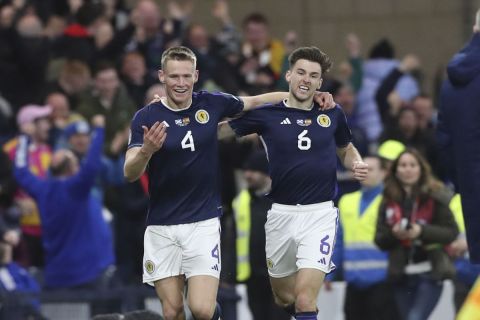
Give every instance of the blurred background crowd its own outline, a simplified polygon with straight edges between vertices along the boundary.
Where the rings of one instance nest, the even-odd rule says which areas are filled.
[[[255,11],[241,17],[233,14],[230,3],[226,0],[194,1],[50,0],[12,0],[0,2],[0,277],[0,291],[4,296],[13,292],[49,292],[57,290],[111,289],[141,283],[143,235],[148,196],[146,178],[130,184],[123,180],[123,158],[128,138],[130,121],[135,112],[158,95],[164,95],[164,90],[157,77],[162,52],[172,45],[186,45],[195,52],[200,76],[194,90],[222,91],[238,95],[252,95],[274,91],[288,91],[288,85],[283,76],[288,68],[287,55],[299,45],[315,45],[322,49],[321,44],[302,42],[301,30],[290,30],[283,34],[276,34],[274,17],[265,12]],[[342,57],[332,56],[335,66],[333,73],[324,75],[322,90],[330,92],[342,107],[352,130],[355,145],[363,156],[372,156],[371,167],[380,173],[365,187],[355,182],[351,174],[338,165],[338,201],[343,195],[372,189],[369,202],[383,192],[383,178],[388,175],[388,164],[405,150],[415,149],[417,161],[431,168],[431,176],[441,182],[440,199],[454,210],[448,212],[462,215],[448,178],[448,169],[441,161],[435,137],[438,85],[445,76],[439,72],[437,79],[425,79],[422,63],[412,47],[411,53],[399,58],[394,43],[387,38],[379,38],[368,49],[363,46],[361,36],[351,33],[335,40]],[[272,303],[265,265],[263,226],[270,203],[261,195],[268,191],[269,180],[258,137],[220,141],[223,217],[223,250],[222,287],[229,288],[239,281],[249,285],[250,307],[256,319],[281,319],[263,312],[266,298]],[[56,203],[38,203],[31,196],[32,188],[14,171],[16,154],[20,147],[19,134],[28,136],[28,170],[36,176],[46,180],[56,176],[70,176],[78,171],[75,161],[84,167],[88,164],[95,181],[78,185]],[[441,240],[453,243],[447,251],[469,275],[457,277],[460,304],[478,272],[472,269],[465,258],[466,246],[461,233],[456,240],[456,229],[464,230],[460,219],[450,238]],[[241,211],[242,191],[251,194],[251,224],[246,226],[238,221],[245,212]],[[249,237],[249,269],[239,263],[236,255],[246,255],[240,237],[246,230]],[[348,280],[348,255],[342,255],[346,260],[337,260],[338,270],[332,280]],[[216,23],[216,30],[197,21],[195,13],[199,7]],[[99,146],[92,134],[99,127],[104,127],[104,143]],[[27,300],[31,313],[40,317],[38,301]],[[340,201],[342,210],[356,210],[355,201]],[[76,239],[59,243],[55,238],[67,231]],[[380,267],[385,274],[377,279],[379,283],[387,279],[387,263]],[[83,220],[78,206],[84,205],[90,216]],[[97,157],[90,156],[97,147],[104,151]],[[350,225],[342,225],[344,234],[348,234]],[[349,239],[345,238],[343,249],[348,249]],[[83,199],[77,199],[77,194],[89,194]],[[93,246],[96,250],[86,251],[85,246]],[[104,123],[97,118],[104,115]]]

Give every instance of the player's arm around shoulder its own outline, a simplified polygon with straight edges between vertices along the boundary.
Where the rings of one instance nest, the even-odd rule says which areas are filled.
[[[142,146],[137,146],[129,148],[126,153],[124,169],[124,175],[128,182],[132,182],[140,178],[144,172],[149,161],[154,153],[161,149],[167,136],[166,125],[158,121],[153,124],[151,128],[147,128],[146,126],[142,126],[144,132],[143,137],[143,142]]]
[[[342,147],[337,147],[337,155],[341,160],[344,167],[352,171],[355,179],[361,181],[365,179],[368,173],[368,164],[364,163],[363,160],[358,151],[350,141],[346,146]]]
[[[244,105],[244,111],[248,111],[259,107],[265,104],[277,103],[288,98],[289,94],[288,92],[274,92],[253,96],[244,96],[238,97],[243,101]],[[331,94],[327,92],[316,92],[314,96],[314,101],[318,103],[321,110],[328,110],[334,108],[336,105]]]

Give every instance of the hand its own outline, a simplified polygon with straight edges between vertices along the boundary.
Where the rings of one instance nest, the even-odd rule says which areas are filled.
[[[420,66],[420,62],[419,58],[415,55],[411,54],[407,54],[403,59],[401,63],[400,62],[399,70],[405,73],[408,73],[413,71],[419,68]]]
[[[95,115],[92,119],[92,126],[98,128],[104,128],[105,126],[105,117],[102,115]]]
[[[412,240],[416,239],[421,236],[422,229],[420,225],[416,223],[412,223],[410,228],[408,229],[407,230],[408,234],[408,238]]]
[[[327,92],[316,92],[314,96],[314,101],[318,103],[320,106],[320,110],[324,111],[327,110],[333,109],[336,105],[331,94]]]
[[[19,243],[20,239],[20,235],[18,231],[14,230],[9,230],[5,232],[3,236],[3,240],[8,243],[14,247]]]
[[[154,96],[152,100],[148,103],[148,105],[159,102],[161,101],[162,97],[161,98],[158,94],[154,94]]]
[[[24,198],[16,200],[16,203],[20,210],[22,216],[30,215],[34,213],[36,209],[36,205],[34,201],[30,198]]]
[[[158,120],[149,130],[146,126],[142,126],[144,131],[143,144],[142,148],[143,152],[150,156],[154,153],[160,150],[165,140],[167,135],[166,131],[167,127],[163,122],[161,124]]]
[[[466,239],[462,237],[455,240],[447,247],[447,251],[449,255],[455,258],[460,257],[464,255],[468,249],[468,245]]]
[[[216,0],[214,3],[211,14],[216,18],[220,20],[222,23],[227,24],[231,22],[231,18],[229,12],[229,8],[228,4],[226,0]]]
[[[359,181],[363,181],[367,176],[368,172],[368,164],[363,162],[364,161],[355,161],[353,164],[352,171],[355,179]]]
[[[329,292],[330,291],[334,290],[333,289],[332,282],[328,280],[324,280],[324,289]]]
[[[360,55],[361,47],[361,43],[359,38],[356,34],[352,33],[351,33],[346,36],[345,43],[345,45],[350,57],[357,57]]]
[[[392,229],[392,232],[395,237],[400,240],[405,240],[409,239],[409,237],[408,230],[404,229],[401,224],[400,222],[394,225]]]

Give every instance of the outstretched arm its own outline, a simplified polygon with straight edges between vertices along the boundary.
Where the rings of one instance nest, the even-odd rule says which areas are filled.
[[[346,168],[352,171],[355,179],[361,181],[365,179],[368,173],[368,164],[364,163],[360,155],[357,150],[351,142],[346,146],[341,148],[337,148],[337,154],[345,168]]]
[[[141,147],[133,147],[127,150],[124,168],[124,177],[130,182],[137,180],[144,172],[150,159],[154,153],[161,149],[165,140],[167,135],[166,130],[166,125],[157,121],[149,130],[146,126],[142,126],[144,131],[143,144]]]
[[[243,101],[244,105],[244,111],[248,111],[253,109],[264,104],[271,103],[276,103],[288,98],[289,92],[274,92],[253,96],[244,96],[238,97]],[[327,92],[316,92],[314,98],[315,102],[319,104],[321,110],[326,110],[334,108],[336,104],[335,103],[331,94]]]

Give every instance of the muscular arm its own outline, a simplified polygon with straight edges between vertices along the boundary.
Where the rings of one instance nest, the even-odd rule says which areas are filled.
[[[352,143],[350,143],[346,146],[341,148],[337,148],[337,155],[340,159],[345,168],[346,168],[354,172],[354,178],[358,180],[364,180],[368,172],[368,165],[363,162],[362,158]]]

